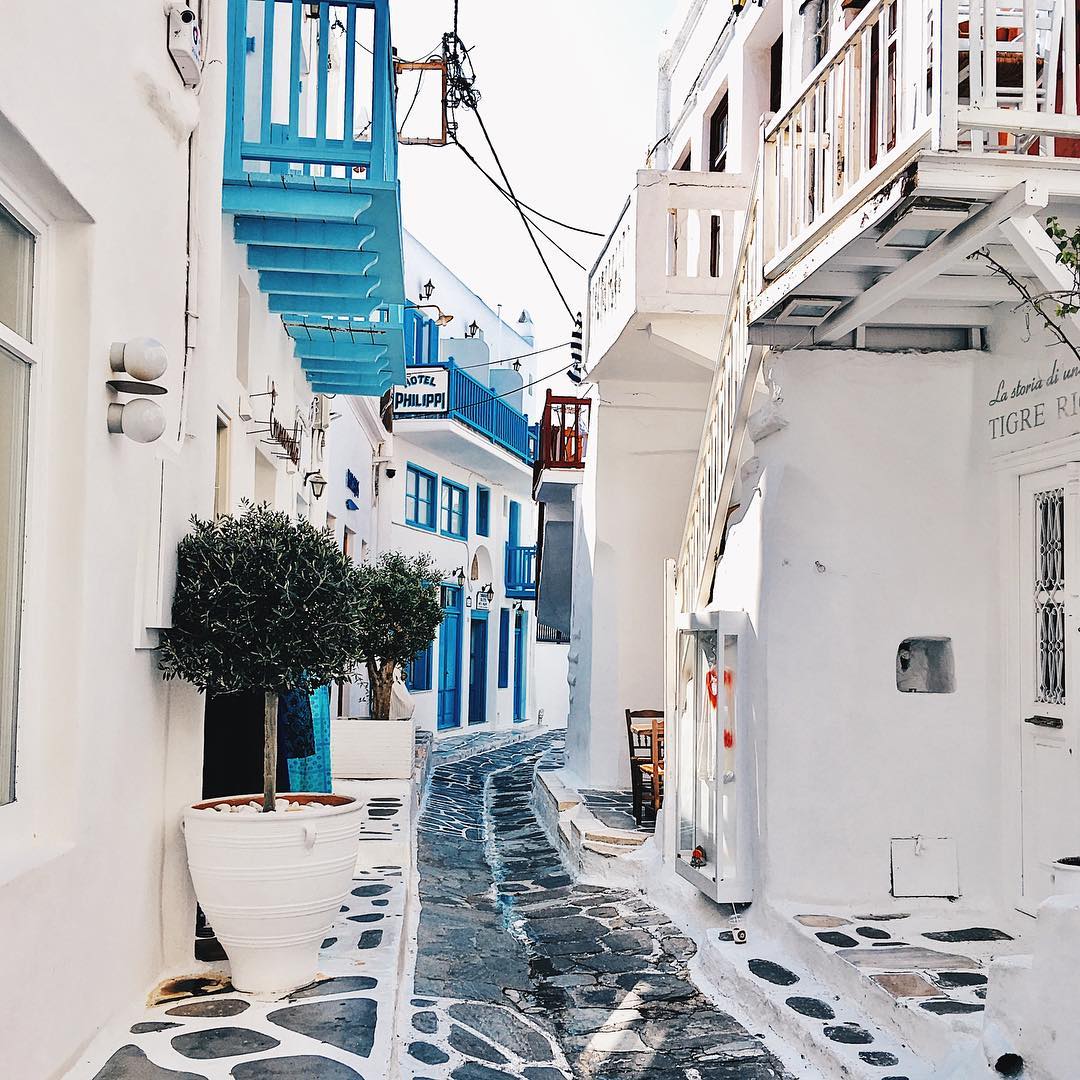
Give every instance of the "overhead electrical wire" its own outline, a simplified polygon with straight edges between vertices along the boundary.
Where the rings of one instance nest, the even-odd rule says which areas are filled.
[[[498,394],[492,396],[492,400],[496,400],[516,394],[523,390],[547,381],[567,371],[574,366],[574,362],[569,363],[553,372],[524,384],[520,387]]]
[[[499,193],[513,205],[525,207],[525,204],[520,204],[506,191],[498,183],[479,163],[475,158],[459,140],[455,137],[454,142],[467,158],[495,188]],[[561,253],[583,271],[587,272],[588,268],[584,265],[572,254],[568,251],[537,223],[533,221],[533,227]]]
[[[507,191],[512,198],[531,241],[569,317],[573,320],[575,315],[536,238],[532,224],[527,217],[518,200],[478,109],[474,103],[470,106],[490,150],[505,184]]]
[[[598,238],[605,238],[607,234],[572,225],[547,215],[528,204],[514,197],[488,172],[484,169],[459,140],[455,139],[456,144],[497,190],[507,198],[518,203],[532,214],[546,221],[571,231]]]
[[[458,370],[471,370],[479,368],[488,367],[503,363],[512,363],[526,358],[543,354],[572,344],[568,341],[551,346],[516,356],[508,357],[476,364],[468,365],[458,365]]]
[[[426,71],[421,69],[418,77],[415,91],[409,106],[401,123],[398,130],[399,138],[404,131],[408,120],[417,102],[422,85],[423,77]]]

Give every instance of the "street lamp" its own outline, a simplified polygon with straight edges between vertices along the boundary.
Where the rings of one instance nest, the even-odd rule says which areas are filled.
[[[435,289],[433,282],[429,279],[421,288],[421,293],[422,297],[425,301],[429,300]]]
[[[469,324],[465,335],[470,338],[475,338],[479,332],[480,329],[475,319]]]
[[[488,605],[493,601],[494,595],[494,589],[492,583],[489,582],[487,585],[480,590],[479,595],[483,597]]]
[[[454,319],[454,315],[443,312],[441,308],[435,304],[407,304],[406,308],[418,310],[427,309],[435,309],[438,313],[435,321],[438,326],[444,326],[450,323]]]
[[[312,491],[313,497],[317,500],[321,498],[327,485],[327,481],[320,471],[316,471],[305,474],[305,483],[310,485]]]
[[[466,576],[463,567],[460,567],[456,574],[456,583],[459,588],[464,588],[466,581]]]

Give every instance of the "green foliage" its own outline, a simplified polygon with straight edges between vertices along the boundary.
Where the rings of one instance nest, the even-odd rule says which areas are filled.
[[[380,666],[387,663],[403,666],[432,642],[442,617],[438,581],[441,576],[429,554],[409,556],[399,552],[385,552],[372,562],[358,567],[365,599],[360,618],[361,655],[370,666]]]
[[[339,549],[330,535],[270,507],[245,504],[240,514],[223,516],[211,521],[192,518],[192,532],[178,544],[177,579],[172,611],[173,627],[162,634],[159,663],[165,679],[183,678],[204,691],[219,693],[252,690],[278,693],[290,689],[309,689],[335,680],[352,679],[362,667],[367,617],[361,570]]]
[[[1072,295],[1064,298],[1057,308],[1058,316],[1077,314],[1080,310],[1078,303],[1080,299],[1080,228],[1068,232],[1056,217],[1048,217],[1046,227],[1046,231],[1058,250],[1056,261],[1070,272],[1073,278]]]

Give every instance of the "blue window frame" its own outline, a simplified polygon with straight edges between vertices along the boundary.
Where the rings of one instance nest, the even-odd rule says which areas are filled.
[[[433,659],[433,643],[429,643],[427,647],[416,654],[405,669],[405,681],[410,693],[430,691],[432,687]]]
[[[477,535],[486,537],[490,535],[490,489],[478,485],[476,495],[476,531]]]
[[[428,318],[426,327],[427,333],[427,362],[436,364],[439,360],[439,327],[436,321]]]
[[[468,488],[443,478],[442,482],[440,527],[443,535],[461,540],[468,539]]]
[[[436,491],[438,479],[436,475],[410,463],[407,468],[405,506],[405,524],[431,531],[436,531]]]
[[[500,611],[498,653],[498,687],[502,689],[509,687],[510,610],[503,607]]]

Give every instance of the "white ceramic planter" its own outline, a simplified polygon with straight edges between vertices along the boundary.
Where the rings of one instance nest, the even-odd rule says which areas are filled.
[[[1075,895],[1080,894],[1080,865],[1066,864],[1056,860],[1050,865],[1051,879],[1051,895]]]
[[[288,794],[290,800],[334,804],[303,811],[243,814],[205,811],[219,803],[240,804],[263,798],[255,795],[204,801],[184,811],[184,827],[190,872],[197,897],[229,959],[233,986],[247,993],[280,994],[310,983],[317,974],[319,947],[335,919],[353,877],[362,822],[362,804],[353,798],[326,794]]]
[[[410,779],[414,764],[414,724],[412,719],[396,720],[380,720],[339,717],[332,720],[332,740],[331,759],[334,778],[344,779]]]

